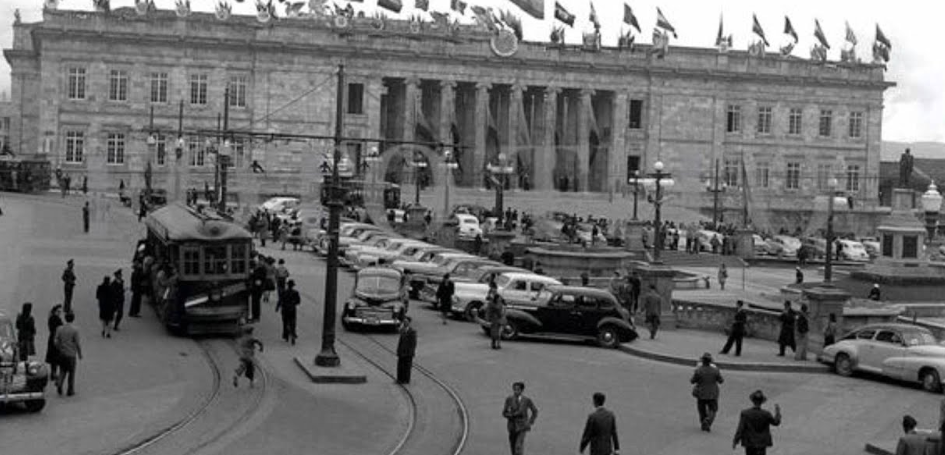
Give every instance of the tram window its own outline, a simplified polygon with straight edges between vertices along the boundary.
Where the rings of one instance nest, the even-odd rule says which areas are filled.
[[[200,252],[198,247],[182,247],[183,265],[183,275],[199,275],[200,271]]]
[[[227,273],[227,250],[226,246],[207,246],[203,248],[204,258],[204,274],[213,275],[222,275]]]
[[[235,274],[241,274],[246,273],[248,253],[248,245],[242,244],[244,245],[231,245],[231,272]]]

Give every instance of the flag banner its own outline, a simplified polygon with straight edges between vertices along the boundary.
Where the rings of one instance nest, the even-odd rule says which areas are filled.
[[[876,24],[876,35],[875,40],[880,43],[881,43],[890,49],[892,48],[891,43],[881,30],[878,24]]]
[[[657,54],[657,59],[663,59],[668,52],[668,44],[669,40],[668,33],[661,32],[658,28],[654,28],[652,38],[652,45],[648,52],[648,55]]]
[[[667,19],[657,6],[657,13],[658,13],[656,26],[665,30],[672,32],[674,37],[679,38],[674,28]]]
[[[637,29],[638,33],[642,33],[642,31],[638,21],[632,10],[630,6],[624,3],[624,15],[623,22]]]
[[[763,30],[755,14],[753,14],[753,21],[752,32],[759,36],[764,43],[765,47],[770,46],[766,38]]]
[[[416,9],[424,11],[428,11],[429,7],[429,0],[415,0],[414,6],[415,8]]]
[[[461,15],[464,15],[467,5],[466,1],[460,0],[451,0],[451,9],[457,12]]]
[[[544,0],[510,0],[512,4],[516,5],[526,13],[538,19],[545,19],[544,8]]]
[[[559,21],[569,26],[569,27],[573,27],[575,19],[575,15],[569,12],[557,1],[555,4],[555,18]]]
[[[877,41],[873,47],[873,63],[878,64],[882,64],[888,62],[890,57],[889,54],[889,48]]]
[[[449,14],[437,11],[429,11],[430,14],[434,22],[434,28],[447,27],[449,24]]]
[[[396,13],[400,13],[403,7],[401,0],[378,0],[378,6],[389,10]]]
[[[795,46],[795,43],[789,43],[780,48],[780,54],[781,54],[783,58],[791,54]]]
[[[786,15],[785,20],[784,33],[792,37],[796,45],[799,40],[798,35],[794,29],[790,20]]]
[[[305,5],[305,1],[300,1],[291,3],[286,6],[286,15],[289,17],[298,17],[302,15],[301,10]]]
[[[815,19],[815,30],[814,35],[823,47],[830,50],[830,46],[823,32],[819,23],[819,20]]]
[[[590,6],[589,21],[594,25],[596,29],[600,29],[600,24],[598,18],[593,2],[589,2]]]
[[[722,45],[724,40],[723,31],[723,19],[721,15],[720,16],[719,25],[715,44],[718,46]]]
[[[857,44],[857,40],[855,35],[853,31],[848,22],[845,23],[846,31],[846,35],[845,37],[846,41],[850,43],[855,46]]]

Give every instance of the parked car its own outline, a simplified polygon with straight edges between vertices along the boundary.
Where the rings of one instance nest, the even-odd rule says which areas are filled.
[[[703,229],[698,231],[696,237],[697,243],[701,251],[712,252],[712,240],[714,237],[718,237],[720,251],[724,240],[724,235],[715,231]],[[649,238],[653,239],[651,231]]]
[[[400,270],[406,274],[411,298],[419,298],[421,290],[425,287],[426,277],[442,269],[452,260],[459,258],[477,258],[467,253],[454,250],[449,250],[435,253],[431,251],[427,252],[419,261],[404,261],[398,260],[393,262],[391,266]]]
[[[264,210],[268,212],[277,214],[286,212],[297,207],[300,203],[299,199],[294,197],[274,197],[269,199],[260,205],[260,209]]]
[[[425,245],[429,245],[422,241],[404,238],[388,238],[383,241],[379,242],[372,246],[364,246],[355,249],[349,248],[346,252],[346,260],[352,269],[358,269],[370,266],[386,264],[400,257],[401,254],[412,247]]]
[[[513,340],[525,336],[538,336],[584,340],[596,340],[599,345],[606,348],[615,348],[621,343],[633,341],[638,335],[627,310],[620,305],[612,294],[606,291],[592,288],[552,285],[542,290],[532,304],[524,306],[509,305],[506,312],[507,324],[502,330],[503,339]],[[480,324],[485,332],[489,333],[488,322],[480,319]]]
[[[49,372],[45,363],[37,361],[20,361],[16,334],[13,321],[10,317],[0,311],[0,405],[17,404],[23,404],[29,412],[37,412],[42,410],[45,405],[45,388],[49,381]]]
[[[875,258],[880,256],[881,252],[881,245],[879,239],[875,237],[862,237],[857,240],[864,246],[870,258]]]
[[[802,239],[802,247],[807,249],[809,254],[808,258],[817,259],[821,259],[825,258],[826,246],[826,240],[818,237],[807,237]]]
[[[764,239],[761,235],[757,234],[752,234],[753,244],[753,248],[755,256],[762,256],[768,254],[768,240]]]
[[[851,240],[842,239],[835,241],[841,245],[842,244],[840,256],[843,260],[862,262],[868,262],[870,258],[869,254],[863,244],[859,242]]]
[[[451,277],[455,282],[472,283],[482,283],[487,284],[493,279],[502,273],[511,272],[532,273],[528,270],[520,267],[508,266],[501,264],[495,265],[486,265],[469,270],[464,273],[456,273]]]
[[[414,281],[424,280],[424,286],[420,293],[420,299],[430,302],[436,302],[436,292],[442,280],[443,275],[448,273],[452,276],[461,276],[468,275],[471,271],[481,267],[501,265],[501,264],[492,260],[481,257],[475,256],[473,257],[460,257],[450,260],[442,266],[429,271],[423,272],[423,275],[415,275],[410,278]]]
[[[457,213],[453,217],[458,224],[459,231],[458,234],[461,238],[474,238],[478,235],[482,235],[483,233],[478,220],[474,215],[468,214],[461,214]]]
[[[533,305],[538,296],[539,292],[547,286],[562,284],[556,279],[528,272],[505,272],[495,277],[498,292],[505,300],[507,305]],[[476,312],[484,306],[489,288],[488,282],[483,283],[456,283],[451,312],[457,316],[461,315],[469,321],[474,321]]]
[[[357,326],[384,327],[396,327],[401,323],[407,312],[408,303],[404,289],[404,277],[402,273],[394,269],[385,267],[369,267],[361,270],[356,274],[355,283],[351,296],[346,302],[343,309],[341,318],[343,327],[348,331]]]
[[[780,258],[795,258],[802,245],[801,241],[795,237],[784,235],[776,235],[769,239],[766,244],[768,254],[772,256],[776,256]]]
[[[848,334],[836,343],[825,348],[818,360],[832,365],[836,373],[843,376],[849,376],[859,370],[909,382],[920,383],[926,391],[937,393],[942,390],[941,378],[945,376],[945,349],[928,329],[918,326],[902,324],[875,324],[862,327]]]

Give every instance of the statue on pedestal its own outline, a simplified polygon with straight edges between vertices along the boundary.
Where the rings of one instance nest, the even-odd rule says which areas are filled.
[[[900,158],[899,165],[899,188],[909,188],[914,165],[913,157],[910,152],[910,149],[907,148]]]

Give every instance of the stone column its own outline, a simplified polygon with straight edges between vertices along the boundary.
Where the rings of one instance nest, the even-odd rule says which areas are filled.
[[[484,186],[484,170],[486,154],[487,124],[489,94],[492,84],[485,82],[478,82],[476,86],[475,125],[475,150],[473,158],[473,167],[472,171],[474,187],[480,187]]]
[[[644,296],[650,290],[650,286],[654,285],[658,294],[661,299],[661,322],[660,329],[676,329],[676,318],[672,306],[672,298],[674,270],[669,266],[654,264],[642,264],[633,270],[638,272],[641,280],[641,286],[640,297]],[[645,323],[637,328],[641,337],[648,336],[648,332]]]
[[[518,176],[520,172],[518,162],[528,162],[527,151],[528,144],[519,143],[519,129],[528,125],[520,125],[520,120],[519,113],[522,108],[524,86],[518,83],[511,85],[509,105],[509,128],[507,154],[509,160],[515,168],[515,172],[508,177],[510,189],[514,189],[518,187],[519,181]],[[522,152],[521,160],[517,159]]]
[[[837,316],[838,337],[853,327],[844,327],[843,314],[844,305],[850,300],[851,295],[842,289],[827,285],[805,289],[802,294],[809,306],[809,317],[808,350],[816,356],[822,352],[823,342],[823,333],[831,313]]]
[[[612,132],[612,140],[608,158],[609,176],[608,186],[612,195],[618,193],[627,185],[627,162],[626,127],[629,116],[629,93],[620,93],[614,92],[613,107]]]
[[[595,91],[591,89],[581,89],[580,107],[578,109],[578,126],[577,130],[578,134],[577,151],[577,167],[576,171],[578,180],[578,192],[586,192],[589,188],[588,182],[589,174],[589,139],[590,127],[589,123],[591,118],[587,109],[592,107],[592,103],[591,99]]]
[[[439,136],[440,140],[446,144],[452,144],[451,125],[454,120],[455,114],[455,94],[456,82],[451,80],[444,80],[440,82],[441,92],[440,103]]]
[[[535,189],[541,191],[546,191],[554,188],[553,173],[556,163],[555,134],[557,114],[556,110],[557,106],[557,97],[561,90],[560,87],[546,87],[543,103],[544,111],[544,118],[542,130],[543,136],[541,143],[541,147],[536,151],[534,159],[535,173]]]
[[[420,103],[420,98],[422,93],[419,86],[420,82],[419,78],[413,77],[408,77],[405,82],[404,118],[403,141],[413,141],[415,138],[418,110]]]

